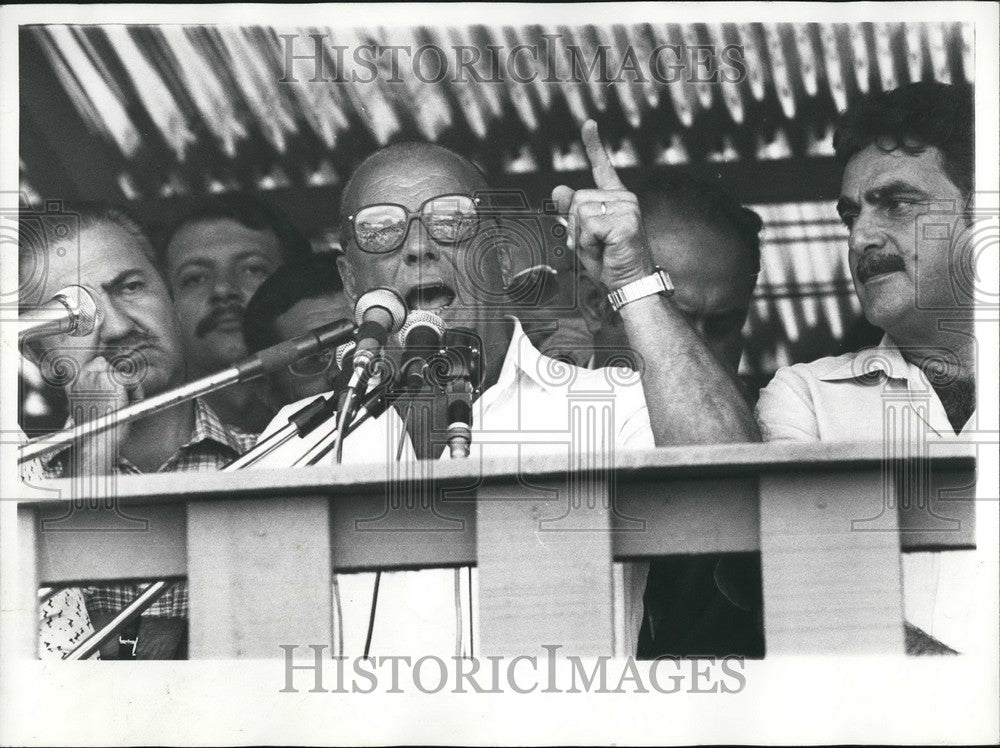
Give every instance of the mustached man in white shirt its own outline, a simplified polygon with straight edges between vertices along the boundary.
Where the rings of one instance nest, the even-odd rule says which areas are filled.
[[[972,300],[963,289],[961,264],[970,260],[961,238],[969,236],[973,191],[974,135],[971,91],[967,88],[925,81],[864,98],[842,116],[833,141],[844,170],[837,210],[849,231],[849,264],[857,294],[867,320],[886,332],[878,347],[783,368],[760,394],[756,413],[764,440],[829,441],[893,440],[920,449],[930,441],[961,439],[975,428],[976,368]],[[910,553],[903,556],[904,604],[908,652],[940,651],[941,647],[913,630],[914,625],[954,650],[966,651],[973,635],[968,626],[976,600],[972,590],[977,564],[970,550],[935,553]]]
[[[552,196],[559,213],[568,219],[566,246],[577,253],[590,274],[612,292],[646,278],[653,292],[642,290],[620,309],[630,344],[644,365],[641,376],[606,370],[590,371],[545,357],[535,349],[503,302],[505,283],[511,271],[500,218],[478,215],[477,195],[489,190],[483,173],[464,157],[434,144],[399,144],[378,151],[362,163],[345,187],[341,204],[343,254],[339,265],[348,297],[354,301],[371,288],[388,287],[397,290],[411,308],[437,313],[449,328],[470,328],[481,341],[483,382],[473,409],[472,459],[546,450],[570,470],[582,455],[598,454],[613,462],[615,450],[663,445],[760,440],[753,417],[733,378],[720,365],[665,292],[643,230],[637,198],[623,187],[600,141],[595,122],[587,122],[581,131],[597,188],[578,190],[557,186]],[[372,655],[468,654],[473,627],[476,574],[446,570],[381,574],[371,645]],[[444,397],[431,402],[429,415],[401,420],[407,404],[402,402],[345,439],[342,461],[386,463],[387,475],[412,476],[418,460],[448,459],[444,442],[434,435],[445,428]],[[374,583],[372,574],[337,575],[337,587],[345,655],[360,655],[368,630]],[[624,616],[632,630],[624,645],[634,654],[645,574],[641,565],[629,565]],[[608,423],[573,425],[573,401],[608,403]],[[285,422],[300,402],[282,410],[260,439]]]

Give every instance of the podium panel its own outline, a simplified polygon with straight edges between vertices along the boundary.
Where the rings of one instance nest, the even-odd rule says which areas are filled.
[[[331,641],[332,573],[330,547],[328,502],[322,498],[309,497],[270,502],[250,500],[196,502],[188,506],[190,633],[191,658],[277,657],[282,644],[311,644]]]
[[[903,653],[904,644],[899,532],[856,532],[851,523],[858,517],[868,516],[881,499],[881,483],[878,471],[816,473],[804,482],[799,476],[785,474],[760,477],[761,549],[764,601],[764,621],[768,654],[870,654]]]
[[[80,509],[69,481],[47,481],[45,498],[19,501],[20,580],[20,647],[34,651],[38,585],[53,587],[116,580],[188,579],[190,594],[190,651],[193,658],[281,657],[280,644],[332,644],[331,598],[333,573],[468,566],[479,567],[477,654],[538,654],[544,644],[559,644],[563,654],[613,654],[616,634],[614,562],[644,562],[656,556],[761,551],[766,655],[903,652],[903,627],[900,552],[973,548],[975,532],[975,454],[972,445],[935,445],[933,453],[919,456],[887,453],[881,444],[745,444],[675,448],[616,453],[613,465],[568,470],[537,454],[472,463],[441,461],[417,477],[388,475],[384,469],[361,465],[216,473],[118,477],[114,496],[84,502],[104,509]]]

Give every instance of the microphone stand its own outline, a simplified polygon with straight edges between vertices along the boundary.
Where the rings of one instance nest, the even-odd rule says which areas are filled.
[[[72,428],[24,444],[19,457],[21,463],[52,452],[80,438],[163,410],[238,382],[252,379],[284,367],[301,357],[341,343],[353,333],[353,323],[345,319],[315,329],[306,334],[264,350],[222,371]],[[170,588],[171,582],[160,580],[148,584],[137,598],[130,603],[99,631],[86,638],[66,657],[73,660],[90,658],[104,644],[156,602]],[[243,456],[225,466],[223,470],[234,471],[253,464],[293,437],[297,432],[308,433],[326,419],[321,415],[329,403],[321,396],[292,415],[287,424]]]
[[[228,472],[244,469],[251,466],[296,436],[304,437],[329,419],[337,402],[337,393],[328,398],[320,396],[289,417],[289,422],[251,450],[225,466],[220,470]],[[155,603],[169,588],[172,583],[164,580],[149,583],[137,598],[130,603],[103,627],[79,644],[66,658],[72,660],[89,658],[122,629]],[[351,426],[351,430],[372,413],[369,409],[380,393],[376,391],[359,410],[359,416]],[[40,603],[57,590],[48,590],[45,596],[39,595]]]
[[[295,462],[293,466],[306,465],[315,465],[338,446],[338,441],[342,444],[343,440],[367,420],[380,417],[396,399],[402,396],[402,392],[393,389],[387,384],[377,388],[369,394],[359,407],[355,416],[351,423],[344,432],[342,439],[338,439],[340,432],[336,425],[326,436]]]
[[[449,365],[446,377],[445,390],[448,424],[446,438],[452,458],[468,458],[471,444],[472,402],[478,390],[481,377],[481,351],[478,338],[472,331],[461,328],[446,331],[445,343]]]
[[[456,376],[446,389],[447,413],[449,424],[446,437],[452,459],[459,458],[467,458],[470,452],[473,390],[471,382],[467,372]]]
[[[481,350],[478,337],[472,331],[460,328],[445,332],[446,355],[449,365],[446,376],[445,392],[448,426],[446,437],[451,459],[464,459],[469,457],[471,444],[472,404],[481,382]],[[454,570],[456,628],[455,647],[455,658],[462,657],[461,568],[457,566]],[[470,650],[471,646],[471,607],[470,603]],[[472,587],[470,566],[470,596]]]
[[[322,395],[290,416],[286,424],[255,445],[251,450],[222,468],[227,471],[237,470],[254,465],[296,437],[303,438],[325,422],[339,410],[343,394],[349,379],[350,364],[355,346],[352,341],[337,348],[337,373],[330,382],[332,389],[329,397]]]
[[[160,580],[145,585],[139,595],[134,599],[111,620],[100,629],[82,642],[63,659],[74,660],[86,659],[92,656],[107,642],[120,632],[125,626],[134,621],[146,610],[152,606],[174,583],[166,580]]]
[[[28,441],[19,449],[19,463],[50,454],[78,440],[108,429],[154,414],[237,383],[247,381],[282,368],[304,356],[343,342],[353,333],[353,322],[344,319],[315,329],[303,335],[268,348],[223,370],[91,420],[61,431]]]
[[[321,396],[312,401],[290,416],[287,423],[241,456],[221,468],[222,471],[234,471],[252,466],[297,436],[304,437],[329,417],[328,407],[331,402],[335,402],[336,398],[335,394],[328,398]]]

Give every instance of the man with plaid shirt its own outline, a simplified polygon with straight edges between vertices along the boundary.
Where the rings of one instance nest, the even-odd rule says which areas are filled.
[[[113,584],[63,591],[68,600],[55,595],[42,611],[51,610],[49,617],[43,617],[43,629],[40,640],[48,655],[63,657],[94,630],[99,629],[140,594],[143,587],[137,584]],[[131,630],[106,644],[101,650],[104,658],[115,658],[116,653],[131,654],[131,644],[122,644],[120,640],[129,642],[138,640],[135,647],[135,657],[142,659],[161,659],[183,654],[186,647],[186,621],[188,614],[187,583],[180,582],[167,589],[143,614],[138,631]],[[195,399],[195,426],[189,441],[180,447],[156,472],[192,472],[217,470],[252,447],[256,437],[222,423],[207,403]],[[69,628],[64,635],[45,632],[44,627],[53,625],[54,612],[79,604],[77,598],[81,591],[86,610],[76,610],[81,626]],[[45,477],[54,478],[70,475],[68,450],[56,454],[43,468]],[[119,456],[113,472],[124,475],[136,475],[144,473],[125,458]],[[89,614],[92,631],[81,637],[80,631],[86,629],[86,618]]]
[[[54,251],[48,246],[21,245],[21,273],[45,266],[41,298],[48,298],[68,284],[84,285],[97,299],[101,315],[91,335],[74,338],[55,336],[37,341],[26,353],[36,359],[43,370],[57,366],[74,373],[65,386],[72,420],[80,421],[176,387],[185,381],[185,370],[178,323],[167,287],[154,263],[152,246],[133,220],[119,210],[90,205],[65,207],[78,220],[73,235],[66,239],[76,245],[77,252]],[[111,473],[130,474],[216,470],[252,447],[254,437],[224,424],[204,401],[193,400],[81,442],[54,455],[40,466],[45,477],[69,477]],[[141,584],[107,584],[60,591],[41,605],[40,656],[63,657],[140,594]],[[102,656],[148,659],[183,658],[186,650],[187,584],[176,583],[145,612],[137,624],[102,649]],[[20,287],[29,287],[24,277]]]

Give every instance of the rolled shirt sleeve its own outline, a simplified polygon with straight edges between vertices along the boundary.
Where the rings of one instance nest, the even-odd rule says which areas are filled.
[[[793,366],[780,369],[769,383],[760,393],[755,410],[755,416],[764,441],[820,441],[819,426],[812,394],[807,380]]]

